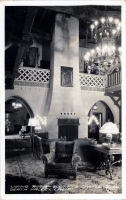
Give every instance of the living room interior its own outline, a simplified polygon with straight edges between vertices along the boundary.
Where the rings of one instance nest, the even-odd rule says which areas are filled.
[[[122,142],[122,115],[121,82],[122,72],[121,67],[122,63],[121,58],[121,6],[113,6],[101,5],[89,6],[84,5],[82,6],[6,6],[5,9],[5,181],[6,179],[5,190],[6,194],[97,194],[122,194],[122,150],[121,146]],[[14,185],[28,185],[28,188],[16,190]],[[108,185],[111,180],[118,187],[114,188]]]

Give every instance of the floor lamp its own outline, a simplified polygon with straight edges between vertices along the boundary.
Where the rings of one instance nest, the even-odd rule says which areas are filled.
[[[34,139],[35,127],[41,126],[40,125],[40,120],[37,118],[30,118],[28,124],[28,126],[32,127],[31,134],[31,138],[32,144],[33,156],[34,154]]]

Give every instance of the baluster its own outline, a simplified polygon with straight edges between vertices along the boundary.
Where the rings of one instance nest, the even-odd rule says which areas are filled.
[[[117,84],[117,71],[116,74],[116,83],[114,84]]]
[[[117,72],[117,84],[119,84],[119,72]]]

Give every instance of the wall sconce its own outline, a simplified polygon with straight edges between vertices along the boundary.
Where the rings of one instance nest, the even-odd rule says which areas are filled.
[[[97,117],[93,115],[89,118],[88,125],[90,125],[91,124],[93,120],[94,120],[97,125],[99,125],[99,122],[97,118],[95,118]]]
[[[97,104],[95,103],[93,107],[93,110],[97,110]]]

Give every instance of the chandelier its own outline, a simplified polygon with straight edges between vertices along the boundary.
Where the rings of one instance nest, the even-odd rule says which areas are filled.
[[[13,102],[12,105],[15,110],[18,110],[22,108],[22,104],[19,102]]]
[[[115,19],[112,17],[106,17],[106,9],[105,12],[105,17],[103,17],[99,20],[94,22],[90,27],[91,34],[91,38],[95,40],[95,47],[96,48],[92,49],[84,55],[84,60],[86,64],[87,62],[88,68],[89,69],[93,70],[95,69],[97,74],[106,74],[112,66],[118,65],[121,61],[121,47],[120,45],[117,49],[116,45],[116,41],[121,38],[121,23],[119,19]]]

